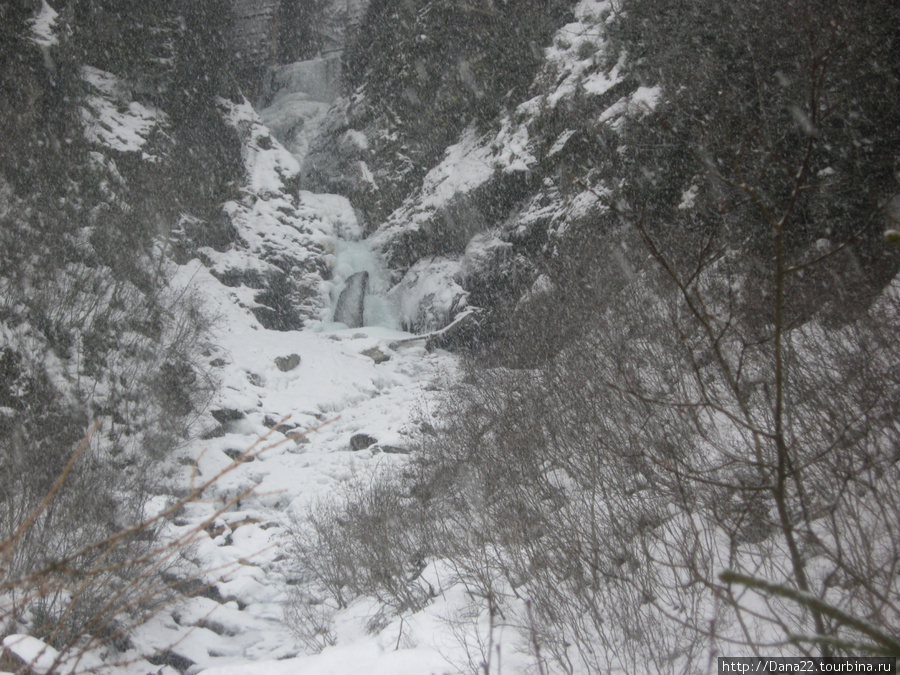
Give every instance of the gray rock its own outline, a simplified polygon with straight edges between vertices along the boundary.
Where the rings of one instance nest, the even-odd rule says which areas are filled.
[[[377,364],[379,364],[390,360],[390,355],[383,353],[378,347],[375,347],[362,351],[361,354],[370,358]]]
[[[268,428],[286,435],[294,433],[297,433],[302,430],[298,424],[284,422],[280,424],[276,419],[269,415],[266,415],[263,420],[263,424]]]
[[[389,454],[402,454],[406,455],[411,453],[410,449],[389,445],[378,445],[372,450],[378,450],[384,453]]]
[[[351,437],[350,442],[350,447],[352,451],[358,451],[366,449],[378,442],[377,439],[367,434],[359,433]]]
[[[300,61],[275,67],[271,71],[271,85],[273,90],[278,93],[282,92],[299,93],[305,94],[308,100],[319,102],[330,103],[340,94],[341,80],[341,54],[330,54],[324,57]]]
[[[275,358],[274,361],[278,369],[283,372],[287,372],[292,370],[299,366],[301,359],[298,354],[292,354],[285,357],[280,356]]]
[[[274,27],[277,20],[278,4],[277,0],[232,0],[231,8],[234,25],[232,40],[233,48],[242,54],[242,60],[248,65],[263,67],[267,64],[271,49],[271,35],[275,32]]]
[[[266,382],[265,378],[261,375],[252,372],[246,371],[246,376],[249,383],[254,386],[261,388],[266,386]]]
[[[241,457],[247,450],[233,449],[226,449],[223,451],[232,461],[236,461],[240,460],[241,463],[255,461],[255,457],[251,456],[246,456],[241,459]]]
[[[344,288],[339,297],[334,316],[334,321],[346,324],[349,328],[357,328],[363,326],[363,319],[366,292],[367,294],[369,274],[366,270],[352,275],[347,280]]]
[[[203,432],[200,436],[200,440],[208,440],[216,438],[224,437],[227,432],[226,428],[221,424],[207,431]]]
[[[227,425],[228,423],[240,420],[244,418],[245,414],[240,411],[232,409],[219,409],[210,411],[211,416],[218,422],[223,425]]]
[[[196,664],[193,661],[171,650],[158,653],[146,660],[155,666],[168,666],[178,672],[186,672]],[[161,668],[160,672],[165,669]]]

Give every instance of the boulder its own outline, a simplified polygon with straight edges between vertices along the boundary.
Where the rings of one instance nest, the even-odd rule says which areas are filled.
[[[378,442],[376,438],[364,433],[358,433],[351,437],[350,442],[350,447],[352,451],[359,451],[370,447]]]
[[[377,364],[379,364],[390,360],[390,355],[384,353],[377,347],[372,347],[361,352],[361,354],[370,358]]]
[[[219,409],[210,411],[211,416],[222,425],[226,425],[229,423],[244,419],[245,415],[243,412],[232,409]]]
[[[227,432],[226,427],[220,424],[213,428],[203,432],[199,435],[201,440],[211,440],[211,439],[224,437]]]
[[[283,372],[288,372],[299,366],[301,359],[299,355],[294,353],[287,356],[279,356],[274,359],[275,364],[278,369]]]

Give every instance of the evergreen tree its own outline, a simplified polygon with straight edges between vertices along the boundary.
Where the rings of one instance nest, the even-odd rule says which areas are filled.
[[[147,466],[182,440],[209,387],[196,356],[208,323],[190,301],[170,294],[160,246],[179,211],[168,205],[189,203],[190,185],[179,185],[167,194],[157,191],[176,160],[171,134],[164,133],[172,117],[159,113],[157,133],[144,147],[156,161],[90,140],[85,124],[98,100],[111,107],[137,99],[147,105],[171,105],[177,64],[168,62],[175,26],[183,23],[166,3],[111,3],[87,1],[70,4],[56,16],[50,34],[34,32],[34,21],[40,12],[49,17],[46,3],[17,2],[0,5],[0,103],[5,111],[0,123],[0,518],[3,542],[39,504],[95,419],[103,424],[57,497],[65,506],[45,511],[16,549],[16,558],[4,572],[23,576],[51,559],[59,559],[141,518],[145,497],[153,479]],[[59,598],[44,607],[22,607],[21,611],[41,612],[49,635],[61,645],[85,628],[108,589],[98,584],[77,595],[69,607]],[[119,92],[100,92],[87,78],[97,70],[110,72]],[[216,98],[198,84],[195,98],[211,98],[197,109],[216,110]],[[152,541],[125,542],[130,555],[148,549]]]

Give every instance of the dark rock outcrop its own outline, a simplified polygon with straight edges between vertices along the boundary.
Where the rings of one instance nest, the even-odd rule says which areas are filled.
[[[210,411],[210,415],[218,422],[223,425],[244,419],[245,415],[243,412],[232,409],[219,409]]]
[[[364,433],[358,433],[351,437],[350,442],[350,449],[353,451],[359,451],[370,447],[378,442],[376,438]]]
[[[275,51],[277,44],[275,40],[278,13],[280,0],[232,0],[232,12],[234,20],[232,42],[241,63],[248,69],[261,69],[268,65],[277,55]]]
[[[388,361],[391,359],[391,355],[386,354],[380,349],[377,347],[372,347],[372,348],[362,351],[361,354],[370,358],[377,364],[383,363]]]

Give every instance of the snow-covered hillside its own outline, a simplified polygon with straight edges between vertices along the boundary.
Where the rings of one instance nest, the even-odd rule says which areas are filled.
[[[415,445],[420,425],[426,421],[435,378],[452,376],[453,360],[447,355],[427,353],[421,343],[414,342],[392,348],[390,344],[409,336],[380,326],[351,329],[326,322],[312,324],[303,331],[273,331],[265,329],[197,262],[182,269],[183,278],[204,294],[221,319],[216,360],[220,390],[211,407],[229,420],[184,451],[183,481],[215,474],[258,440],[273,446],[217,483],[209,504],[194,505],[182,518],[185,528],[206,519],[222,501],[252,489],[252,493],[213,522],[209,536],[190,554],[198,575],[214,584],[221,601],[195,597],[141,630],[140,647],[175,651],[202,668],[218,666],[209,672],[276,672],[272,663],[249,667],[248,662],[267,662],[296,656],[304,651],[286,623],[284,612],[292,585],[297,583],[296,562],[291,559],[289,530],[317,500],[377,471],[401,471]],[[337,648],[317,657],[279,663],[277,672],[423,672],[423,662],[435,673],[442,661],[434,646],[407,627],[419,651],[395,654],[396,635],[367,636],[363,629],[367,608],[357,607],[347,615]],[[372,438],[363,449],[354,449],[352,439],[360,433]],[[286,433],[317,429],[294,440],[286,439]]]
[[[795,653],[798,643],[896,647],[898,474],[897,253],[880,234],[896,212],[900,77],[894,66],[896,9],[882,27],[868,9],[806,10],[765,25],[778,0],[678,8],[656,0],[447,1],[285,0],[216,2],[135,3],[126,11],[103,1],[23,0],[0,14],[0,146],[0,226],[0,524],[0,668],[49,675],[421,675],[703,671],[722,651]],[[165,589],[115,604],[135,557]],[[121,562],[75,565],[108,536],[133,546]],[[163,513],[159,534],[118,530]],[[889,36],[862,48],[859,35]],[[83,583],[100,569],[107,585]],[[66,465],[74,447],[88,459]],[[101,597],[78,604],[83,588]]]
[[[491,648],[498,673],[524,672],[534,662],[523,648],[528,636],[493,622],[488,606],[475,602],[463,586],[446,585],[453,574],[433,559],[421,574],[437,595],[422,612],[390,616],[374,633],[367,626],[380,607],[374,599],[361,598],[331,616],[334,643],[315,655],[291,630],[285,611],[302,580],[291,554],[291,530],[319,500],[384,472],[402,473],[424,430],[431,427],[439,393],[457,377],[455,356],[426,350],[425,340],[397,330],[402,324],[422,332],[443,328],[466,308],[464,282],[499,247],[509,247],[477,220],[458,224],[444,213],[468,194],[507,174],[524,174],[536,169],[535,144],[528,131],[543,103],[529,100],[495,134],[481,135],[468,129],[425,179],[423,185],[372,237],[366,237],[345,197],[300,192],[292,194],[285,186],[304,160],[309,140],[293,140],[291,159],[261,125],[263,121],[289,141],[314,131],[328,106],[311,102],[323,98],[317,63],[284,69],[282,91],[258,119],[252,111],[232,107],[231,123],[242,132],[250,195],[228,207],[248,247],[220,253],[202,250],[209,268],[195,260],[181,267],[177,278],[200,294],[218,320],[214,340],[219,347],[212,360],[220,386],[210,408],[221,423],[181,453],[184,481],[215,474],[261,438],[273,447],[215,484],[213,503],[193,505],[180,521],[185,529],[205,520],[224,501],[252,489],[252,493],[215,520],[190,557],[198,575],[215,586],[217,598],[195,598],[160,616],[140,631],[136,646],[178,653],[207,675],[314,673],[417,675],[458,672],[491,660]],[[323,302],[301,330],[270,330],[254,318],[254,292],[242,286],[224,287],[216,278],[232,278],[225,269],[250,269],[277,255],[295,257],[316,254],[322,269],[317,295]],[[548,51],[548,68],[569,73],[557,89],[547,94],[553,107],[580,87],[573,82],[580,76],[598,96],[617,83],[614,75],[600,88],[597,70],[566,56],[578,53],[578,44]],[[361,270],[371,277],[364,328],[348,328],[330,321],[344,281]],[[440,225],[466,255],[434,258],[447,249],[419,250],[420,260],[406,271],[392,253],[398,242]],[[576,9],[580,22],[565,26],[560,35],[579,34],[594,44],[599,38],[591,22],[599,20],[605,3],[585,0]],[[394,282],[386,261],[407,274]],[[315,429],[294,441],[285,435]],[[292,128],[308,130],[292,137]]]
[[[442,328],[466,307],[465,277],[507,244],[493,239],[483,222],[471,221],[457,234],[445,210],[501,175],[531,172],[537,165],[527,123],[542,105],[537,99],[521,104],[516,123],[505,119],[498,133],[482,136],[469,129],[426,177],[422,188],[373,235],[367,239],[345,197],[290,191],[285,187],[304,160],[310,137],[328,106],[318,63],[283,68],[281,90],[259,120],[252,111],[233,106],[229,114],[243,141],[249,194],[228,207],[247,247],[224,251],[202,250],[206,265],[197,260],[182,266],[176,278],[199,293],[216,318],[213,358],[219,389],[210,407],[219,423],[181,453],[184,482],[215,474],[261,438],[273,447],[215,484],[212,504],[193,505],[179,522],[185,529],[205,520],[224,501],[251,489],[253,493],[216,519],[190,557],[197,573],[216,588],[215,598],[197,597],[160,616],[141,630],[134,644],[141,649],[171,650],[208,675],[280,673],[409,674],[459,672],[490,658],[483,650],[497,649],[503,673],[524,672],[532,660],[521,648],[527,638],[512,627],[495,626],[488,607],[473,602],[465,588],[445,584],[453,574],[432,560],[421,574],[438,594],[425,609],[413,615],[392,616],[374,633],[365,627],[379,609],[375,600],[362,598],[332,615],[333,644],[314,656],[291,630],[285,611],[302,579],[291,556],[290,531],[320,499],[383,472],[401,473],[434,414],[438,393],[457,377],[454,356],[425,350],[425,341],[397,330],[402,324],[423,332]],[[319,259],[320,279],[303,330],[271,330],[257,320],[254,292],[240,284],[224,286],[217,279],[241,278],[227,270],[252,270],[279,256],[295,259],[313,254]],[[467,254],[443,259],[430,257],[447,250],[420,250],[421,260],[394,282],[382,256],[398,267],[392,248],[441,222]],[[365,327],[349,328],[330,322],[344,281],[360,270],[371,274]],[[566,61],[566,52],[552,51],[549,68],[573,71],[552,95],[553,105],[576,89],[573,77],[598,78],[583,63]],[[560,35],[576,33],[598,40],[589,22],[598,18],[604,4],[585,0],[577,8],[582,22],[566,26]],[[262,124],[292,143],[290,158]],[[294,441],[285,436],[315,428]]]
[[[132,641],[136,654],[162,652],[183,670],[211,675],[273,673],[411,674],[457,672],[473,658],[469,650],[489,632],[495,631],[509,673],[516,672],[518,636],[510,629],[490,628],[487,613],[472,623],[473,635],[455,635],[455,616],[473,610],[465,589],[445,587],[440,578],[450,576],[436,560],[422,573],[441,594],[425,610],[412,616],[393,616],[374,634],[366,626],[378,608],[375,600],[362,598],[332,617],[335,644],[314,655],[292,631],[287,613],[294,592],[306,582],[291,552],[291,532],[321,500],[380,473],[401,473],[431,423],[438,393],[456,378],[456,358],[446,352],[427,350],[424,338],[397,330],[404,317],[418,309],[423,289],[400,284],[393,292],[374,241],[366,240],[345,197],[286,190],[285,183],[297,169],[296,161],[270,136],[251,109],[231,107],[230,122],[242,132],[249,194],[228,207],[247,247],[220,252],[201,248],[202,257],[180,266],[172,282],[196,294],[215,319],[211,360],[217,385],[205,434],[178,453],[181,485],[189,485],[224,470],[247,448],[267,448],[214,484],[207,501],[191,505],[173,524],[173,537],[213,517],[227,500],[246,493],[234,506],[214,518],[188,554],[188,574],[210,584],[215,593],[181,602],[140,628]],[[303,330],[272,330],[259,321],[256,291],[233,281],[238,276],[228,271],[262,269],[277,255],[294,259],[318,255],[322,272]],[[355,329],[331,322],[335,304],[346,279],[363,270],[373,279],[367,296],[365,326]],[[424,270],[423,284],[440,284],[440,278]],[[440,329],[451,318],[447,315],[427,327]]]

